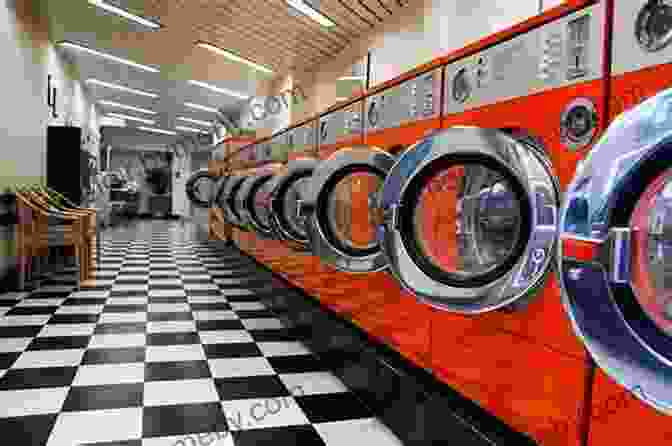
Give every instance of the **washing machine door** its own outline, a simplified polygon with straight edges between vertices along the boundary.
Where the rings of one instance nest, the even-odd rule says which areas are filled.
[[[194,206],[202,208],[208,208],[213,200],[215,192],[215,184],[219,177],[212,176],[208,171],[208,169],[200,169],[193,173],[187,181],[185,185],[187,196]]]
[[[271,173],[264,173],[251,178],[246,186],[250,190],[247,192],[243,209],[248,223],[259,236],[265,238],[273,238],[274,234],[272,219],[270,209],[270,199],[272,182],[274,175]],[[242,191],[240,195],[245,195]]]
[[[499,130],[470,127],[453,127],[435,133],[412,146],[400,157],[384,182],[378,205],[382,212],[383,224],[378,226],[378,239],[388,258],[391,271],[403,285],[422,301],[441,309],[462,313],[480,313],[512,305],[524,297],[530,297],[543,282],[550,268],[558,233],[557,214],[559,203],[558,187],[543,150],[529,138],[510,134]]]
[[[290,242],[292,246],[301,250],[306,250],[310,248],[310,241],[306,226],[306,216],[299,211],[303,208],[302,204],[309,189],[310,180],[318,161],[311,159],[300,159],[291,161],[287,165],[287,171],[276,178],[273,190],[271,194],[271,211],[274,222],[274,226],[280,239]]]
[[[608,375],[652,406],[672,415],[672,250],[672,118],[672,90],[666,90],[619,116],[609,127],[579,168],[567,192],[567,198],[561,212],[561,241],[559,249],[559,267],[564,302],[575,329],[596,362]]]
[[[308,231],[313,252],[325,262],[340,270],[348,272],[369,272],[381,270],[387,267],[387,260],[377,241],[375,232],[376,216],[376,195],[380,189],[387,174],[394,164],[395,157],[378,148],[360,146],[338,150],[315,169],[301,212],[308,215]]]
[[[243,224],[252,230],[258,231],[257,230],[256,222],[253,220],[252,213],[256,211],[249,205],[253,203],[253,194],[257,192],[259,181],[264,178],[266,179],[270,179],[270,174],[262,175],[256,174],[246,178],[243,182],[238,193],[236,195],[236,208]]]
[[[220,202],[224,213],[224,217],[227,222],[239,228],[243,229],[244,225],[235,203],[235,197],[243,183],[246,177],[241,175],[232,175],[227,181],[224,187]]]

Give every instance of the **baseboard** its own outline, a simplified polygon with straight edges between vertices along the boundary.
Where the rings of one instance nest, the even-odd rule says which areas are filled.
[[[536,446],[536,442],[526,434],[517,431],[498,418],[435,377],[431,372],[420,367],[389,346],[383,344],[349,320],[325,306],[317,299],[309,295],[302,289],[295,286],[250,255],[236,247],[239,252],[287,287],[288,294],[277,290],[266,297],[270,305],[274,305],[279,317],[308,336],[310,346],[321,358],[326,357],[328,363],[335,365],[332,370],[406,445],[458,444],[462,446],[482,446],[505,445]]]

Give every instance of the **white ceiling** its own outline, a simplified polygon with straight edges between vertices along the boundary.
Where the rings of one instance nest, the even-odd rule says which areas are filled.
[[[85,0],[38,0],[44,6],[49,17],[51,38],[54,42],[69,41],[106,53],[160,69],[160,73],[147,72],[69,48],[59,49],[76,63],[82,80],[93,78],[159,94],[159,98],[154,99],[94,85],[88,86],[94,100],[109,100],[156,111],[157,116],[100,105],[98,109],[104,113],[114,112],[157,121],[153,126],[174,131],[176,125],[207,129],[197,124],[176,121],[179,115],[205,121],[214,121],[212,113],[185,108],[184,103],[189,102],[239,112],[243,101],[189,84],[187,80],[194,79],[252,96],[273,76],[234,62],[195,45],[196,41],[205,41],[229,50],[272,68],[278,76],[295,69],[308,69],[331,57],[345,48],[355,36],[369,30],[400,10],[409,0],[330,0],[312,1],[339,25],[326,29],[293,10],[282,0],[108,0],[130,11],[158,21],[164,26],[159,30],[153,31],[91,5]],[[159,144],[175,142],[180,137],[150,134]],[[146,124],[127,121],[128,127],[138,127]],[[375,17],[365,14],[375,9]],[[118,129],[109,134],[120,134]]]

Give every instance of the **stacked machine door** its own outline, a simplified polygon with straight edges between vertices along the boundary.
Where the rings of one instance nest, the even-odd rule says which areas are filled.
[[[185,185],[187,196],[193,205],[200,208],[208,208],[214,198],[216,191],[216,184],[219,178],[212,175],[206,167],[195,172],[190,176]]]
[[[287,134],[287,143],[289,147],[288,159],[308,158],[317,156],[317,134],[318,120],[312,120],[292,129]]]
[[[221,194],[218,197],[218,203],[223,212],[224,218],[228,223],[240,229],[246,229],[242,217],[236,204],[236,196],[240,191],[246,177],[242,175],[231,175],[227,180],[223,187]]]
[[[613,0],[613,36],[611,44],[611,73],[609,107],[611,126],[574,178],[562,215],[562,239],[560,262],[564,299],[575,330],[584,342],[598,368],[594,379],[589,445],[594,446],[610,442],[625,443],[638,441],[649,444],[667,444],[672,438],[669,415],[672,411],[672,378],[669,321],[669,246],[668,222],[670,153],[668,139],[672,126],[669,116],[672,68],[672,5],[668,1],[638,0]],[[627,423],[637,419],[638,430],[629,429]]]

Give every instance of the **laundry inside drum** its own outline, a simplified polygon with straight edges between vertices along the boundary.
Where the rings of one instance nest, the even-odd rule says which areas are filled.
[[[376,239],[374,220],[372,214],[372,202],[376,193],[383,183],[383,179],[378,175],[372,172],[361,171],[351,173],[338,181],[330,191],[327,200],[327,219],[329,228],[338,242],[353,250],[362,250],[371,249],[376,246]]]
[[[511,183],[499,173],[485,166],[475,163],[453,164],[435,173],[425,181],[414,209],[413,224],[415,232],[414,237],[421,255],[436,268],[457,278],[464,280],[487,274],[506,262],[513,255],[521,237],[521,201],[513,191]]]

